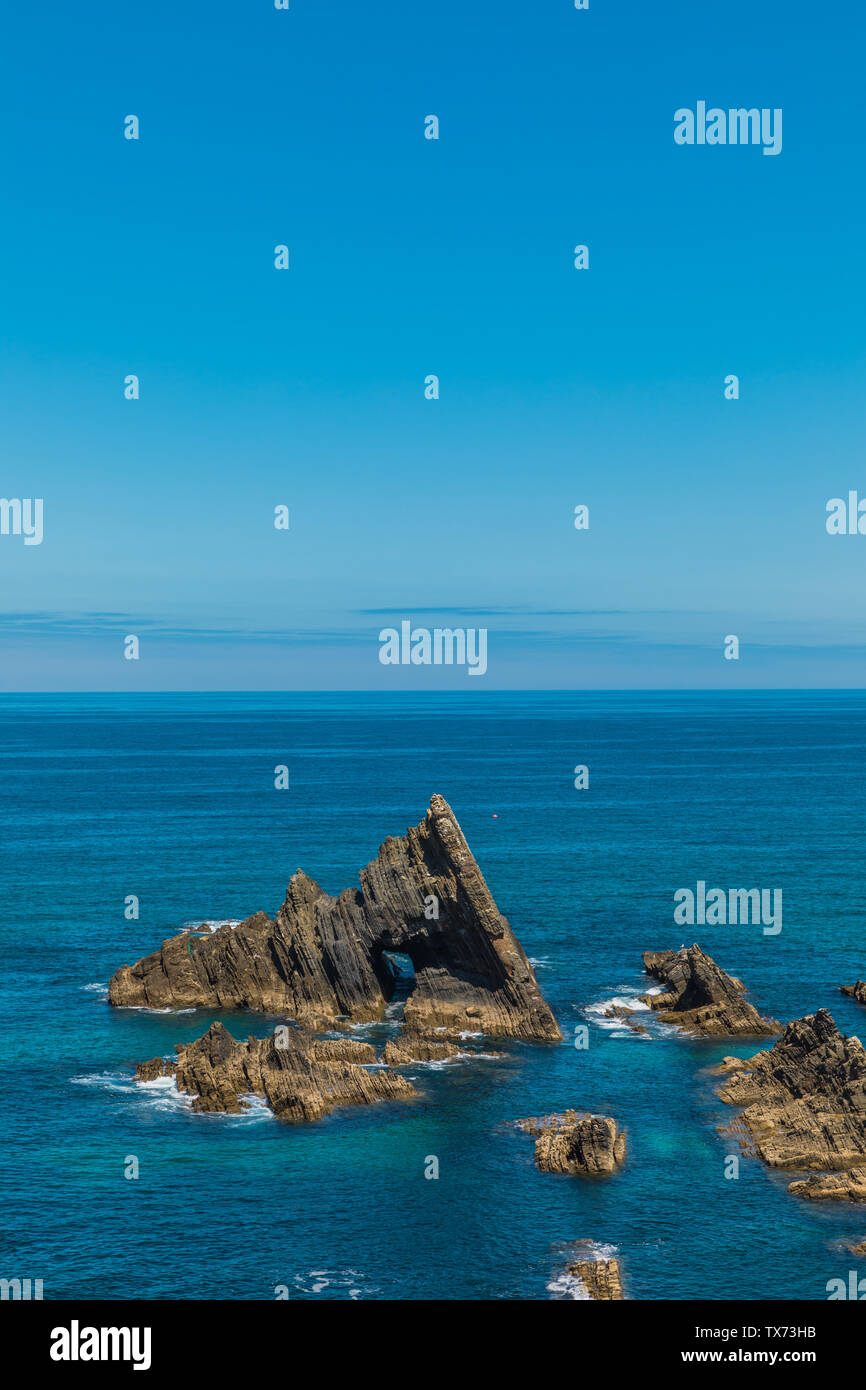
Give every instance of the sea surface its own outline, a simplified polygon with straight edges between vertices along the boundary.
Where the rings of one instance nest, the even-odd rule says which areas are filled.
[[[684,1038],[644,1014],[646,1037],[602,1017],[610,1001],[634,1002],[647,989],[640,953],[695,941],[746,983],[760,1011],[785,1021],[826,1005],[844,1032],[866,1036],[866,1011],[838,990],[866,974],[866,858],[863,854],[866,693],[466,693],[426,695],[301,694],[0,696],[2,768],[2,1144],[2,1277],[43,1279],[45,1299],[540,1299],[580,1297],[564,1266],[581,1249],[619,1255],[628,1295],[637,1299],[826,1299],[827,1281],[866,1267],[844,1250],[845,1241],[866,1238],[866,1208],[809,1205],[787,1195],[785,1178],[744,1157],[737,1180],[726,1178],[726,1156],[738,1147],[716,1131],[734,1113],[716,1098],[708,1068],[727,1054],[750,1055],[762,1044],[715,1044]],[[135,1064],[199,1036],[217,1015],[238,1038],[274,1026],[258,1015],[112,1010],[105,987],[115,968],[152,950],[185,925],[277,911],[291,873],[301,865],[329,892],[351,887],[384,838],[420,821],[434,791],[448,798],[499,905],[525,948],[565,1036],[558,1046],[467,1040],[467,1048],[505,1053],[409,1069],[420,1094],[416,1102],[342,1111],[310,1126],[282,1127],[260,1103],[242,1117],[200,1116],[165,1083],[133,1084]],[[516,1118],[567,1107],[610,1113],[628,1130],[628,1159],[616,1176],[596,1181],[539,1173]],[[712,886],[783,889],[783,931],[772,937],[757,924],[685,928],[673,922],[673,893],[702,879]],[[399,1026],[398,1008],[384,1025],[354,1030],[357,1038],[382,1041]],[[575,765],[589,765],[589,789],[574,789]],[[274,768],[289,766],[290,788],[274,789]],[[574,1047],[575,1027],[589,1025],[589,1048]],[[140,899],[139,919],[125,918],[127,896]],[[424,1178],[430,1156],[438,1158],[439,1179]]]

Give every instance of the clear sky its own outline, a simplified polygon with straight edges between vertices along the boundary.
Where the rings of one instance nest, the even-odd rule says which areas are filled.
[[[43,544],[0,535],[0,687],[7,690],[292,688],[865,686],[866,536],[827,536],[826,501],[866,487],[864,424],[866,16],[855,0],[732,0],[727,3],[546,0],[296,0],[282,13],[268,0],[93,0],[85,6],[52,0],[8,8],[0,53],[2,497],[45,499]],[[455,668],[380,666],[378,630],[401,621],[488,628],[488,671],[482,682]],[[674,111],[706,104],[783,109],[783,152],[674,144]],[[123,660],[123,637],[140,635],[141,660]],[[725,635],[740,636],[740,661],[722,659]],[[590,270],[573,269],[575,244],[590,246]],[[273,529],[275,505],[290,507],[290,531]],[[574,507],[590,506],[590,530],[574,530]],[[290,270],[274,269],[274,246],[289,245]],[[140,400],[123,399],[127,374],[140,376]],[[140,140],[123,139],[126,115],[140,117]],[[740,400],[723,398],[727,374],[740,376]],[[440,400],[425,400],[424,380],[439,375]],[[440,118],[439,141],[423,138],[428,114]]]

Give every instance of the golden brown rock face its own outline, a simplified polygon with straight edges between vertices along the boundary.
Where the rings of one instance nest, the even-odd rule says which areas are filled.
[[[745,988],[740,981],[728,975],[696,945],[676,951],[644,952],[643,961],[646,971],[667,986],[666,993],[645,996],[644,1002],[659,1013],[661,1020],[675,1025],[687,1032],[703,1036],[771,1036],[782,1031],[777,1021],[760,1016],[754,1006],[745,999]]]
[[[219,1022],[215,1022],[201,1038],[185,1046],[177,1045],[177,1063],[155,1058],[137,1067],[136,1080],[149,1081],[163,1075],[174,1075],[178,1091],[192,1094],[194,1110],[240,1114],[246,1107],[243,1097],[252,1094],[265,1098],[277,1119],[286,1122],[314,1121],[338,1107],[412,1098],[418,1093],[404,1077],[384,1069],[366,1070],[376,1059],[372,1046],[341,1040],[318,1039],[298,1028],[280,1027],[267,1039],[250,1038],[238,1043]]]
[[[380,1018],[395,987],[386,952],[408,953],[415,969],[415,984],[405,1006],[406,1032],[431,1034],[437,1028],[452,1036],[464,1031],[548,1041],[562,1038],[553,1014],[541,996],[532,968],[505,918],[500,914],[449,805],[437,794],[424,820],[400,838],[388,838],[360,876],[360,889],[348,889],[333,899],[300,870],[290,880],[285,901],[273,920],[260,911],[234,928],[227,926],[202,939],[186,931],[163,943],[159,951],[117,971],[108,987],[111,1004],[165,1008],[204,1007],[244,1008],[287,1015],[313,1028],[341,1020],[360,1022]]]
[[[816,1177],[791,1183],[789,1192],[816,1200],[866,1200],[866,1052],[857,1037],[844,1037],[826,1009],[790,1023],[774,1047],[745,1061],[728,1057],[718,1070],[729,1077],[718,1093],[726,1103],[745,1107],[742,1115],[728,1128],[772,1167],[827,1171]]]
[[[854,985],[841,987],[841,994],[852,997],[862,1004],[866,1004],[866,981],[859,980]]]
[[[580,1279],[590,1300],[595,1301],[624,1300],[620,1265],[618,1259],[602,1259],[593,1261],[578,1261],[568,1266],[567,1273]]]
[[[561,1113],[519,1120],[516,1125],[525,1132],[536,1137],[535,1162],[541,1171],[584,1175],[612,1173],[625,1157],[626,1136],[624,1131],[618,1131],[615,1120],[609,1117],[567,1110]]]
[[[399,1066],[417,1062],[425,1062],[442,1060],[459,1055],[460,1049],[456,1043],[448,1041],[441,1041],[418,1034],[403,1034],[387,1042],[383,1054],[383,1061],[390,1066]]]

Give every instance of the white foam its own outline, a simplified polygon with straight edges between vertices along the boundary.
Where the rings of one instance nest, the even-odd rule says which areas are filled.
[[[589,1291],[579,1276],[563,1273],[550,1281],[546,1286],[552,1300],[563,1301],[590,1301]]]
[[[233,928],[241,924],[244,919],[195,919],[182,923],[181,931],[209,930],[212,934],[223,927]]]

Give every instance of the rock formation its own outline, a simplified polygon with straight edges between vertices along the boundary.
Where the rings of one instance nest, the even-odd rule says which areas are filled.
[[[781,1025],[774,1020],[761,1017],[754,1006],[745,999],[745,987],[740,981],[728,975],[696,945],[676,951],[645,952],[642,957],[645,969],[667,987],[664,993],[646,995],[643,1001],[659,1014],[661,1020],[675,1025],[687,1032],[703,1036],[771,1036],[781,1031]]]
[[[535,1163],[541,1171],[584,1175],[612,1173],[625,1157],[626,1145],[626,1133],[618,1130],[615,1120],[609,1117],[569,1110],[561,1113],[519,1120],[517,1124],[520,1129],[536,1138]]]
[[[853,985],[841,987],[841,994],[852,997],[858,1002],[862,1004],[866,1004],[866,981],[860,980]]]
[[[744,1147],[752,1148],[770,1167],[825,1171],[819,1176],[793,1182],[788,1190],[800,1196],[815,1199],[866,1200],[866,1052],[857,1037],[844,1037],[827,1011],[823,1009],[789,1024],[777,1044],[746,1061],[728,1057],[718,1070],[729,1077],[718,1093],[726,1103],[745,1107],[741,1116],[729,1127],[729,1132],[740,1135]]]
[[[400,838],[387,838],[373,861],[360,873],[360,886],[332,898],[300,870],[290,880],[285,901],[273,920],[261,911],[236,926],[225,925],[203,939],[186,931],[164,942],[159,951],[117,971],[109,984],[110,1003],[161,1008],[215,1007],[259,1010],[288,1016],[311,1027],[379,1019],[395,989],[395,977],[386,953],[407,953],[414,966],[415,982],[405,1006],[406,1031],[429,1034],[437,1029],[453,1036],[465,1031],[536,1040],[559,1040],[562,1034],[541,994],[526,956],[495,903],[451,809],[442,797],[434,794],[424,820]]]
[[[581,1260],[570,1264],[567,1268],[568,1274],[579,1279],[585,1290],[589,1300],[595,1301],[624,1300],[620,1265],[618,1259]]]
[[[236,1041],[220,1022],[215,1022],[202,1037],[187,1045],[176,1045],[177,1062],[155,1058],[138,1066],[135,1076],[137,1081],[151,1081],[160,1076],[173,1075],[178,1091],[193,1095],[193,1109],[208,1112],[242,1113],[246,1107],[244,1097],[251,1094],[264,1098],[277,1118],[286,1122],[316,1120],[337,1107],[409,1099],[418,1093],[403,1076],[383,1069],[367,1070],[378,1061],[371,1046],[346,1040],[318,1039],[304,1030],[286,1025],[265,1039],[248,1038],[243,1042]]]
[[[794,1195],[813,1201],[842,1200],[857,1202],[866,1202],[866,1166],[851,1169],[846,1172],[814,1175],[807,1179],[795,1181],[789,1184],[788,1191]]]
[[[437,1040],[421,1034],[409,1034],[403,1033],[396,1038],[387,1042],[383,1054],[383,1062],[389,1066],[401,1066],[416,1062],[425,1062],[442,1060],[460,1055],[460,1047],[454,1042]]]

